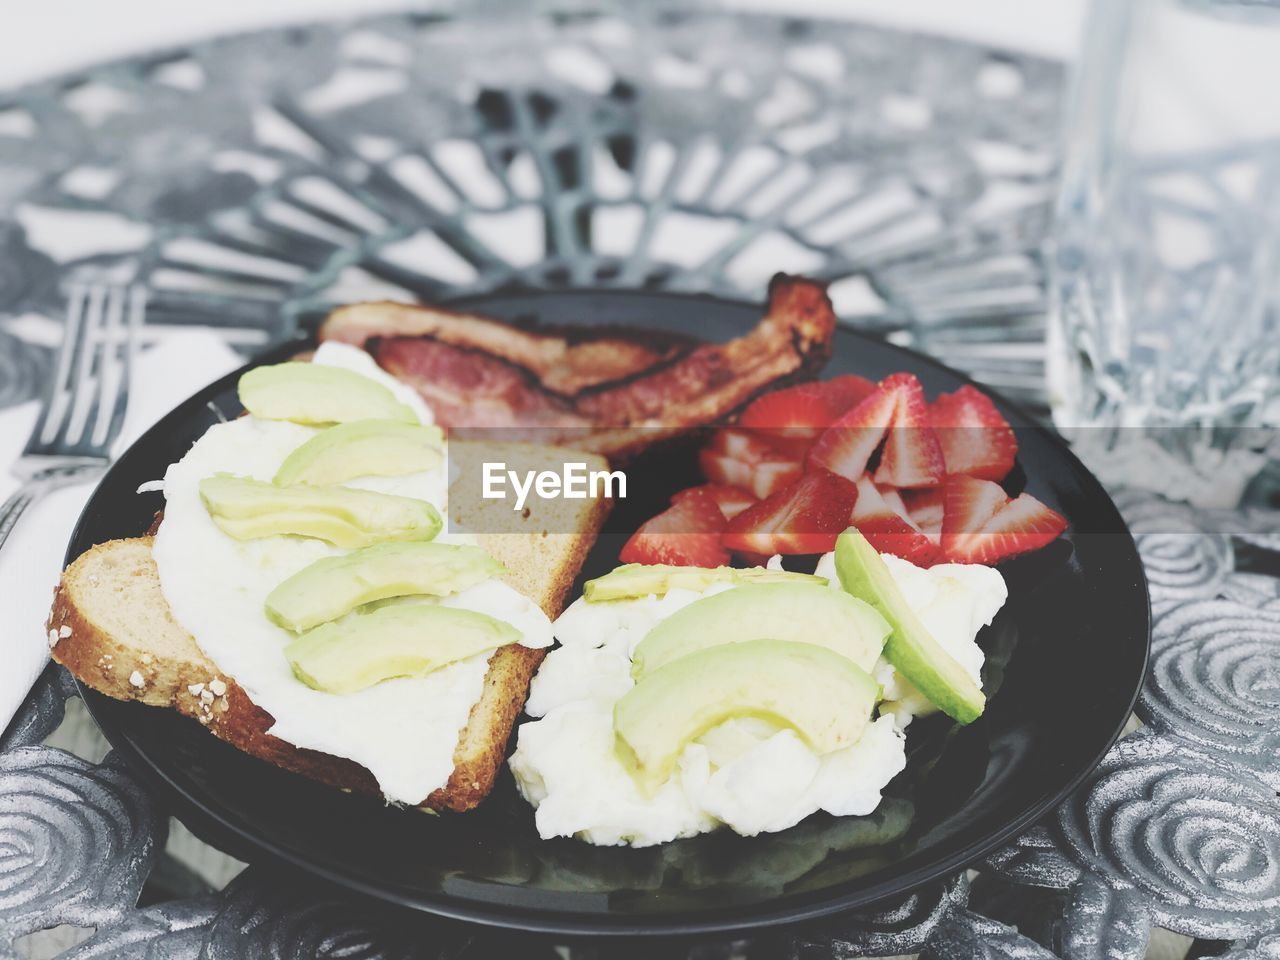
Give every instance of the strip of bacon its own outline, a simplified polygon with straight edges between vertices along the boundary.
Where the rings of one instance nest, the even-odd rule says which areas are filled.
[[[495,328],[514,329],[492,320],[476,318],[474,341],[465,342],[470,325],[455,314],[446,339],[408,330],[400,320],[376,330],[371,312],[361,319],[357,337],[350,315],[326,322],[320,337],[361,343],[385,369],[415,387],[434,411],[438,422],[454,430],[507,428],[517,438],[565,444],[624,460],[656,442],[698,426],[720,421],[762,392],[781,383],[813,373],[829,358],[836,319],[821,284],[778,274],[770,284],[767,315],[748,333],[722,344],[704,344],[611,381],[603,381],[569,394],[547,384],[548,371],[560,367],[519,363],[512,348],[494,351]],[[565,339],[562,357],[577,349]],[[385,310],[379,313],[385,319],[401,316]],[[544,360],[553,352],[542,347]]]
[[[642,335],[603,328],[569,329],[538,326],[537,330],[475,314],[462,313],[435,306],[413,305],[386,301],[351,304],[334,310],[321,327],[320,338],[364,347],[371,338],[429,338],[442,344],[479,351],[525,369],[548,391],[572,396],[585,389],[632,376],[661,362],[669,361],[694,348],[691,339],[656,330]]]

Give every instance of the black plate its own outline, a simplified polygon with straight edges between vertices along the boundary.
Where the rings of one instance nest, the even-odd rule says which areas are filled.
[[[876,814],[862,819],[815,816],[782,833],[748,839],[722,832],[649,849],[599,848],[574,840],[540,841],[508,774],[480,810],[463,816],[429,817],[335,791],[241,754],[177,714],[83,692],[93,714],[115,747],[165,786],[178,812],[198,833],[243,857],[273,856],[347,887],[423,911],[498,925],[566,934],[693,934],[792,922],[868,905],[953,873],[1024,830],[1071,791],[1114,742],[1131,711],[1143,676],[1149,647],[1149,604],[1139,557],[1118,513],[1101,486],[1053,434],[1037,427],[1009,403],[998,403],[1020,436],[1020,483],[1070,520],[1069,540],[1006,566],[1011,602],[980,639],[988,653],[987,688],[995,691],[985,716],[967,728],[953,729],[939,716],[912,726],[909,764]],[[136,495],[140,483],[158,478],[215,420],[209,404],[236,412],[233,374],[179,406],[136,443],[111,470],[86,508],[69,547],[69,560],[103,540],[139,535],[161,504],[159,494]],[[494,296],[469,303],[493,315],[558,323],[652,326],[711,339],[729,338],[757,321],[759,306],[655,293],[578,292]],[[917,373],[930,395],[967,381],[925,357],[842,330],[827,374],[854,372],[874,378],[902,369]],[[661,464],[632,474],[632,487],[664,496],[694,481],[691,453],[668,452]],[[583,573],[596,576],[614,563],[619,540],[608,537],[592,555]]]

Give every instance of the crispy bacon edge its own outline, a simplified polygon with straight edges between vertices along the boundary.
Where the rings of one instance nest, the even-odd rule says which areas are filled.
[[[829,358],[837,319],[822,283],[778,273],[770,283],[767,313],[751,331],[725,343],[707,343],[658,361],[632,349],[611,366],[595,365],[596,380],[569,394],[560,388],[574,378],[559,373],[574,368],[589,346],[606,355],[620,344],[643,347],[632,337],[590,340],[542,332],[531,333],[490,318],[394,304],[359,304],[337,310],[321,328],[321,337],[362,345],[391,372],[413,384],[435,408],[441,423],[458,431],[493,433],[494,428],[506,428],[515,438],[566,444],[625,461],[654,444],[701,426],[726,419],[763,391],[813,375]]]

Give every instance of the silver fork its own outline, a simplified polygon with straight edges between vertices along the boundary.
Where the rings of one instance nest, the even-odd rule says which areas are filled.
[[[50,491],[79,482],[104,472],[110,461],[110,449],[123,424],[138,330],[145,308],[145,291],[139,285],[130,287],[77,284],[70,287],[64,336],[41,414],[24,451],[11,470],[22,486],[0,507],[0,548],[29,504]]]

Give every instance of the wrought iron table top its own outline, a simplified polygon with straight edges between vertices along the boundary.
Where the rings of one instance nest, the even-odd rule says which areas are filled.
[[[1043,404],[1043,294],[1038,246],[1047,222],[1061,67],[1048,61],[948,40],[846,23],[663,7],[538,9],[490,0],[461,13],[404,15],[254,33],[95,68],[0,96],[0,405],[33,397],[49,365],[47,318],[59,316],[58,284],[79,269],[125,273],[153,289],[147,336],[177,325],[211,324],[247,353],[287,336],[330,303],[381,294],[427,298],[514,286],[644,286],[756,297],[777,268],[826,277],[843,319],[931,352],[1028,404]],[[1153,925],[1227,946],[1231,960],[1280,959],[1280,515],[1255,513],[1244,526],[1135,493],[1121,494],[1151,581],[1156,620],[1151,670],[1138,708],[1144,727],[1121,742],[1057,814],[971,872],[885,908],[738,943],[697,946],[698,956],[1088,958],[1140,958]],[[45,744],[74,692],[65,675],[51,668],[0,742],[0,958],[31,933],[65,924],[97,930],[66,957],[484,957],[542,949],[489,931],[391,914],[256,866],[221,891],[189,882],[178,899],[165,847],[168,820],[129,769],[111,756],[96,764]]]

